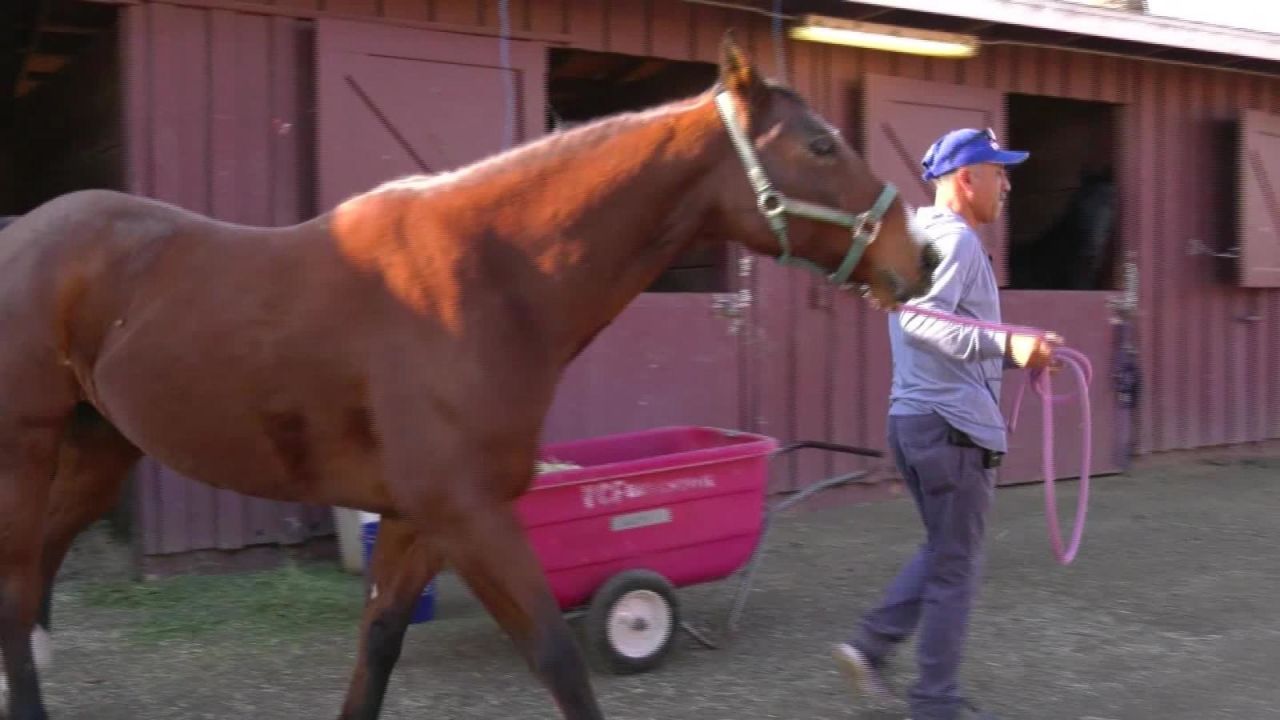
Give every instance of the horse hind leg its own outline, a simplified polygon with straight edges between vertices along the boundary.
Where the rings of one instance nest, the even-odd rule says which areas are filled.
[[[380,521],[378,535],[368,569],[369,579],[356,664],[340,720],[375,720],[379,715],[393,668],[399,658],[405,633],[414,607],[427,583],[437,574],[443,563],[443,556],[431,541],[411,524],[386,517]]]
[[[31,640],[43,588],[40,575],[40,565],[47,503],[57,464],[58,448],[66,418],[28,415],[24,417],[0,417],[0,650],[8,683],[10,720],[45,720]]]
[[[59,449],[57,469],[48,503],[41,555],[41,578],[42,600],[32,641],[37,667],[42,670],[51,666],[52,650],[50,639],[53,590],[58,572],[75,538],[92,523],[102,518],[118,501],[125,478],[142,453],[91,406],[80,403],[72,416]]]

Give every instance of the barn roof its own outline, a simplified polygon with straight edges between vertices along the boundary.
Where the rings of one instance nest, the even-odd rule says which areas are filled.
[[[1039,45],[1067,49],[1280,75],[1280,34],[1148,14],[1143,0],[972,0],[944,3],[934,0],[790,0],[781,4],[788,16],[812,13],[889,25],[975,35],[984,45],[997,44]],[[778,4],[761,2],[755,5],[761,9]]]

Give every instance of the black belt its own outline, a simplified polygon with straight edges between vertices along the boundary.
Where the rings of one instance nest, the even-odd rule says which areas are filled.
[[[1000,466],[1005,453],[988,449],[976,443],[966,434],[949,426],[947,439],[950,445],[961,447],[975,448],[983,451],[983,464],[985,469],[992,469]]]

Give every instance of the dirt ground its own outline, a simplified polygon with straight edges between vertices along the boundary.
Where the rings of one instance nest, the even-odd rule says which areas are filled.
[[[1166,467],[1095,480],[1085,544],[1075,565],[1055,564],[1045,537],[1042,486],[1001,489],[991,523],[988,577],[975,612],[964,682],[977,701],[1005,718],[1048,720],[1183,720],[1280,718],[1280,520],[1280,456]],[[352,658],[361,582],[326,565],[223,578],[179,578],[136,585],[121,580],[127,555],[98,529],[81,540],[60,584],[55,607],[56,665],[44,678],[52,718],[107,720],[259,718],[286,720],[337,717]],[[737,639],[722,650],[706,650],[683,635],[666,665],[646,675],[593,677],[605,711],[612,720],[894,719],[906,717],[901,711],[871,709],[852,699],[829,659],[828,646],[845,635],[918,542],[920,530],[907,500],[826,508],[779,518]],[[558,717],[547,695],[535,684],[494,624],[451,577],[443,578],[438,620],[411,628],[383,718],[527,720]],[[720,628],[737,579],[680,591],[685,618],[713,630]],[[895,680],[904,687],[914,674],[908,647],[898,659]],[[1064,518],[1076,496],[1075,484],[1059,485]]]

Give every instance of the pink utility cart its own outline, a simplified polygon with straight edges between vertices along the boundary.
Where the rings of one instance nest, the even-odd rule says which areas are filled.
[[[865,473],[854,473],[820,482],[772,509],[765,504],[770,458],[805,446],[876,456],[878,452],[825,443],[803,442],[779,449],[776,439],[756,434],[698,426],[676,426],[550,445],[544,448],[542,470],[533,488],[519,500],[519,513],[562,610],[585,612],[586,649],[597,667],[617,673],[645,671],[662,662],[681,623],[674,588],[723,579],[758,559],[769,515],[820,490],[857,480]],[[746,573],[730,621],[731,630],[741,610],[752,574]]]

